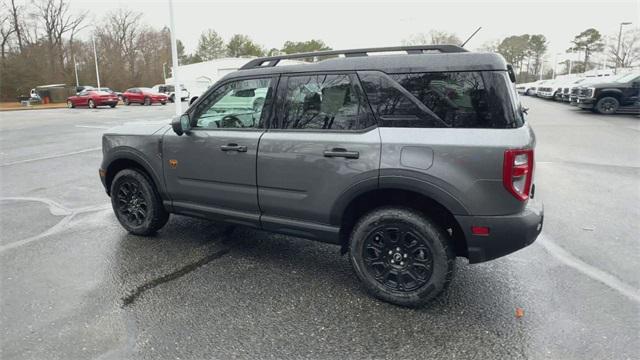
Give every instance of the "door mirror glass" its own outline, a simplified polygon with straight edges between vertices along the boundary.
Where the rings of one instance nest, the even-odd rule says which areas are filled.
[[[191,129],[190,119],[189,114],[183,114],[183,115],[175,117],[172,122],[172,127],[175,133],[180,136],[181,135],[185,133],[188,133]]]

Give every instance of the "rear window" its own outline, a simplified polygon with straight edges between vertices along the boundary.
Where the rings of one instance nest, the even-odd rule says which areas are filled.
[[[376,71],[358,72],[364,89],[372,108],[384,127],[440,128],[444,127],[459,128],[516,128],[522,126],[524,121],[521,114],[515,90],[504,71],[421,73],[386,74]]]

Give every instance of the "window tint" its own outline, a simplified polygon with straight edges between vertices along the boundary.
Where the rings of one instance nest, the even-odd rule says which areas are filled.
[[[388,127],[418,127],[422,128],[441,127],[470,128],[512,128],[522,126],[523,120],[511,91],[506,73],[488,71],[486,72],[453,72],[394,74],[388,75],[378,72],[365,72],[359,73],[365,91],[374,111],[382,121],[382,125]]]
[[[204,101],[199,104],[194,113],[197,128],[205,128],[209,129],[224,128],[257,128],[261,127],[262,110],[270,90],[271,78],[265,78],[263,79],[239,80],[224,85],[210,93]]]
[[[289,77],[283,92],[282,107],[278,113],[281,121],[280,127],[284,129],[315,129],[338,130],[355,130],[367,128],[375,123],[373,116],[367,112],[360,89],[353,80],[354,76],[347,74],[322,74],[324,75],[296,76]]]

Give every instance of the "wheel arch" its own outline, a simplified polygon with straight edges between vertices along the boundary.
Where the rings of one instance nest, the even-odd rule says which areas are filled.
[[[617,89],[604,89],[598,93],[597,101],[605,97],[613,97],[620,101],[623,94],[621,90]]]
[[[164,193],[163,188],[159,185],[163,184],[158,177],[148,164],[141,158],[129,152],[121,152],[118,156],[113,158],[106,167],[105,185],[107,193],[110,195],[111,185],[116,174],[120,171],[126,169],[136,169],[147,175],[158,192],[162,197]]]
[[[453,214],[467,214],[466,209],[457,201],[449,195],[434,196],[437,190],[430,191],[409,186],[377,186],[373,184],[360,183],[358,187],[339,199],[332,212],[332,221],[340,225],[340,243],[344,254],[349,248],[349,237],[354,225],[360,217],[372,209],[382,206],[392,206],[407,207],[419,211],[427,216],[443,229],[451,239],[456,255],[467,257],[467,245],[465,235]]]

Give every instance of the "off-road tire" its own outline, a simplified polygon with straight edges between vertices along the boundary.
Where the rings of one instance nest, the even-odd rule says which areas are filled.
[[[440,294],[449,284],[453,277],[455,269],[455,255],[450,241],[446,235],[445,231],[428,218],[419,212],[412,209],[399,207],[381,207],[366,214],[359,219],[353,229],[350,237],[349,256],[352,266],[369,294],[381,300],[402,306],[413,307],[422,306]],[[376,272],[370,265],[370,253],[374,237],[383,234],[383,243],[390,243],[393,250],[384,250],[385,265],[390,269],[389,274],[395,272],[396,284],[395,290],[388,285],[394,282],[390,280],[380,280],[376,278]],[[430,274],[422,277],[420,281],[415,280],[413,288],[407,286],[406,279],[410,278],[408,272],[415,274],[418,265],[425,268],[426,253],[430,254]],[[397,261],[394,266],[390,262],[396,255],[395,248],[403,248],[398,253],[405,258],[406,268],[400,267]],[[386,236],[386,232],[393,233],[393,229],[406,229],[406,235],[398,236],[394,245],[393,236]],[[410,240],[412,244],[417,241],[418,245],[406,246]],[[410,268],[406,274],[399,270]],[[392,277],[388,275],[381,277],[388,279]],[[386,251],[394,251],[392,255]],[[404,284],[400,289],[400,282]],[[420,237],[419,241],[416,236]]]
[[[618,100],[614,97],[609,96],[605,96],[598,100],[595,107],[598,113],[608,115],[615,114],[618,109],[620,104]]]
[[[124,169],[117,173],[112,182],[110,191],[112,206],[118,220],[123,227],[132,234],[145,236],[152,235],[165,225],[169,218],[169,214],[164,207],[160,196],[148,175],[137,169]],[[123,203],[127,203],[127,197],[123,196],[126,184],[129,184],[127,188],[131,190],[135,188],[136,195],[143,199],[146,213],[141,222],[138,217],[132,221],[130,216],[127,216],[128,211],[123,211]],[[134,185],[138,185],[136,189]]]

